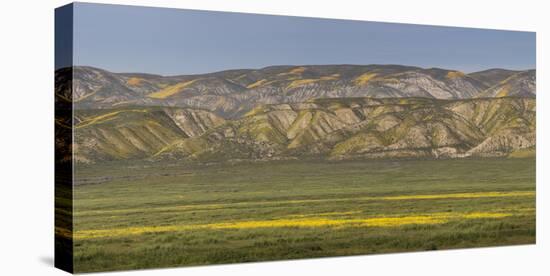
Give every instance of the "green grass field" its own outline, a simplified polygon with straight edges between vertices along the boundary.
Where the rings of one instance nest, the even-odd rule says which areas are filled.
[[[339,161],[288,161],[229,164],[197,165],[166,163],[116,163],[90,166],[76,166],[76,183],[74,194],[74,248],[76,272],[259,261],[270,260],[475,247],[535,243],[535,158],[517,159],[492,159]]]

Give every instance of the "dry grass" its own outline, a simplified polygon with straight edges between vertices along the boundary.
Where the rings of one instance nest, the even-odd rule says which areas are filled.
[[[446,77],[450,79],[460,78],[465,76],[466,75],[462,72],[458,71],[451,71],[447,73]]]
[[[131,86],[141,86],[143,81],[145,81],[141,78],[136,77],[132,77],[128,79],[126,83]]]

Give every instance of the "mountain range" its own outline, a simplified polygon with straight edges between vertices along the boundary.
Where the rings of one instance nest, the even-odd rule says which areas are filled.
[[[226,118],[237,118],[260,104],[297,103],[319,98],[371,97],[375,98],[410,97],[422,97],[440,99],[466,99],[470,98],[515,96],[532,97],[536,95],[534,70],[518,71],[495,69],[468,74],[458,71],[433,68],[425,69],[416,67],[393,65],[314,65],[310,66],[275,66],[254,70],[246,69],[225,71],[199,75],[165,76],[130,73],[113,73],[93,67],[72,67],[73,95],[63,95],[63,90],[59,92],[61,96],[72,97],[76,109],[115,108],[125,106],[170,106],[196,108],[208,110]]]
[[[173,159],[195,161],[263,160],[303,158],[347,159],[362,158],[450,158],[474,156],[522,156],[535,154],[535,70],[518,71],[494,69],[468,74],[454,70],[393,65],[312,65],[308,66],[273,66],[255,70],[249,69],[233,70],[197,75],[167,76],[132,73],[114,73],[91,67],[77,67],[61,69],[56,72],[56,101],[73,102],[75,138],[73,149],[76,162],[91,163],[101,161],[127,159]]]

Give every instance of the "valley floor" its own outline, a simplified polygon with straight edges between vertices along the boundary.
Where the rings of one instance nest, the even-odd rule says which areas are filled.
[[[430,250],[535,243],[535,158],[488,159],[424,160],[330,161],[292,161],[202,165],[134,163],[119,163],[77,167],[74,200],[74,234],[75,272],[260,261],[283,259]]]

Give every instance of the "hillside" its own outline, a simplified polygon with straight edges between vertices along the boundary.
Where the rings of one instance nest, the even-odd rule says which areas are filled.
[[[514,74],[500,81],[494,85],[478,95],[478,97],[505,97],[509,96],[524,97],[536,97],[536,87],[535,83],[536,77],[536,73],[533,69],[528,71],[525,71]]]
[[[535,145],[535,100],[531,98],[509,98],[450,100],[439,100],[427,98],[364,98],[316,99],[300,103],[260,105],[237,118],[225,119],[208,110],[166,107],[128,107],[100,110],[75,110],[75,159],[79,162],[94,162],[106,160],[149,159],[176,159],[192,161],[263,160],[302,158],[344,159],[365,158],[449,158],[475,156],[505,156],[533,152]]]
[[[73,95],[66,95],[67,91],[55,92],[67,98],[73,97],[76,109],[110,109],[128,106],[173,106],[207,110],[227,119],[238,118],[260,104],[300,103],[319,98],[342,98],[359,97],[382,98],[400,98],[419,97],[437,99],[466,99],[479,97],[518,96],[534,97],[536,93],[534,71],[510,71],[498,69],[469,74],[453,70],[392,65],[311,65],[307,66],[273,66],[260,69],[231,70],[199,75],[163,76],[135,73],[114,73],[91,67],[73,67]],[[55,76],[59,79],[65,77],[61,68]]]
[[[105,110],[84,110],[75,112],[75,145],[73,149],[76,162],[90,163],[99,160],[134,159],[141,159],[151,157],[160,152],[168,146],[178,141],[184,140],[201,135],[210,129],[224,123],[223,119],[207,111],[186,109],[168,108],[127,108],[129,109]]]
[[[486,86],[491,87],[495,85],[513,75],[521,72],[521,71],[501,69],[490,69],[482,71],[471,73],[470,72],[469,76],[484,83]]]

